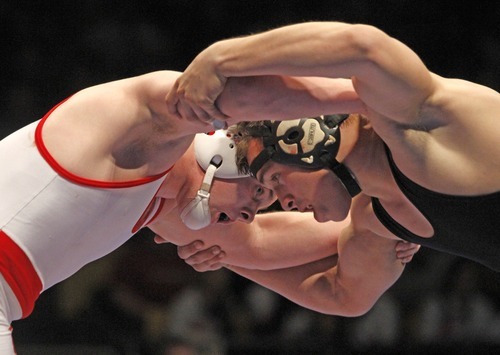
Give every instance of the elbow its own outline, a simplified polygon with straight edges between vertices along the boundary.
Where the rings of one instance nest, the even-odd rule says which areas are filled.
[[[346,308],[343,312],[343,314],[339,314],[342,316],[347,317],[359,317],[364,315],[370,311],[373,307],[373,305],[352,305],[354,306],[346,307]]]
[[[354,302],[345,303],[340,305],[336,302],[330,306],[326,305],[315,310],[324,314],[337,316],[348,317],[359,317],[364,315],[370,311],[373,307],[374,303],[368,304],[357,303],[353,301]]]
[[[387,44],[393,41],[391,37],[381,30],[371,25],[359,24],[355,24],[348,28],[345,33],[346,42],[349,46],[351,51],[356,54],[359,60],[365,64],[378,66],[378,63],[381,57],[386,51]]]
[[[334,288],[327,297],[321,297],[317,299],[319,307],[318,311],[326,314],[347,317],[359,317],[371,310],[377,301],[380,295],[377,296],[369,292],[360,292],[360,290],[350,291],[342,286],[339,282],[336,282]]]

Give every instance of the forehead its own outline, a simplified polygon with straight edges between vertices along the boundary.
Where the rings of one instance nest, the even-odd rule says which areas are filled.
[[[251,165],[256,157],[264,150],[263,142],[259,139],[256,138],[249,141],[248,146],[247,157],[248,164]],[[266,172],[271,166],[276,163],[270,160],[268,160],[257,173],[255,177],[260,183],[264,185],[263,178]]]
[[[282,164],[272,160],[268,160],[258,171],[255,177],[258,182],[262,185],[270,189],[274,188],[273,187],[268,180],[269,180],[269,173],[272,173],[290,171],[300,170],[300,168],[294,167],[288,165]],[[247,161],[250,166],[254,160],[264,149],[263,142],[259,139],[253,139],[248,143]]]
[[[255,138],[248,141],[248,149],[246,159],[250,165],[257,156],[264,148],[262,141],[258,138]]]

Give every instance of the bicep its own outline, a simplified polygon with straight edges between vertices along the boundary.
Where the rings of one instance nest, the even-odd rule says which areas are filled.
[[[342,305],[336,300],[335,289],[331,281],[332,270],[336,267],[336,255],[313,262],[289,268],[270,270],[253,270],[229,265],[227,268],[285,297],[296,304],[315,311],[328,314],[341,315],[350,315]]]
[[[368,304],[357,301],[361,296],[356,294],[352,295],[344,289],[341,283],[337,282],[337,256],[331,256],[326,258],[309,263],[289,268],[273,270],[252,270],[231,266],[227,266],[227,268],[255,282],[276,292],[299,305],[312,310],[326,314],[348,316],[358,316],[364,314],[372,305],[374,301]]]
[[[415,52],[399,41],[377,30],[366,32],[364,57],[363,64],[359,66],[357,71],[352,73],[353,85],[360,98],[370,110],[395,121],[411,124],[417,119],[421,108],[427,98],[431,96],[435,88],[432,75],[425,65]]]
[[[337,286],[344,291],[347,299],[357,303],[361,307],[369,309],[378,299],[400,276],[404,268],[401,262],[397,259],[395,248],[397,241],[381,237],[369,232],[355,232],[353,227],[345,229],[339,241],[339,255],[337,267],[336,280]]]

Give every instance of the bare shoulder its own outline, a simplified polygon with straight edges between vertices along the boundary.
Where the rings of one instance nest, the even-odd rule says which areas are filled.
[[[175,81],[178,72],[161,71],[101,84],[79,91],[54,110],[45,123],[42,135],[48,150],[61,165],[73,173],[89,178],[104,180],[128,180],[159,173],[170,167],[185,152],[193,137],[193,132],[182,132],[182,125],[166,114],[164,99],[166,94]]]
[[[106,151],[120,142],[127,144],[141,139],[147,132],[151,125],[157,122],[168,120],[163,109],[165,95],[173,84],[178,73],[166,71],[161,71],[113,81],[92,86],[79,91],[73,95],[53,111],[47,119],[44,128],[44,137],[49,145],[55,144],[55,150],[60,150],[58,144],[69,145],[76,140],[83,146],[87,145],[95,147],[96,151],[100,149]],[[159,115],[164,119],[158,120]]]
[[[500,190],[500,148],[498,144],[500,128],[500,94],[491,88],[464,80],[444,78],[432,73],[434,85],[433,91],[419,111],[418,118],[412,125],[387,124],[382,131],[377,126],[379,135],[389,147],[397,167],[409,178],[418,184],[434,191],[454,195],[461,194],[476,195],[494,192]]]
[[[433,73],[433,80],[435,84],[435,88],[432,95],[427,100],[422,109],[421,119],[425,120],[429,120],[435,117],[441,119],[447,124],[476,125],[479,116],[496,117],[500,114],[500,94],[496,91],[486,86],[464,80],[444,78]]]
[[[491,88],[464,80],[454,79],[440,79],[435,94],[422,112],[423,121],[433,122],[431,117],[438,117],[440,124],[435,126],[430,125],[426,131],[429,138],[426,147],[427,151],[431,153],[426,161],[428,168],[434,170],[436,175],[448,176],[456,176],[456,168],[461,167],[460,181],[447,181],[456,185],[458,193],[463,186],[468,191],[471,186],[478,185],[477,181],[482,181],[485,190],[473,189],[472,193],[484,193],[500,189],[500,147],[498,143],[500,136],[500,94]]]

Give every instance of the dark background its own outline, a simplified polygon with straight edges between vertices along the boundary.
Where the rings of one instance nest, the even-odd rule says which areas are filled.
[[[500,334],[488,334],[500,328],[498,275],[469,264],[458,269],[454,263],[465,264],[451,257],[426,250],[420,252],[403,276],[388,294],[398,315],[391,324],[391,311],[383,311],[354,320],[322,316],[304,311],[282,299],[274,310],[273,317],[260,323],[251,317],[253,308],[243,304],[252,288],[249,283],[226,272],[197,274],[177,261],[173,247],[152,245],[150,233],[142,232],[119,251],[88,267],[71,279],[43,294],[32,317],[14,324],[14,333],[20,354],[41,351],[66,353],[62,348],[49,348],[47,344],[70,344],[71,353],[149,353],[154,349],[162,349],[179,339],[192,344],[222,344],[211,353],[312,353],[412,353],[448,350],[477,351],[483,348],[490,352],[500,341]],[[407,44],[416,51],[431,70],[443,76],[462,78],[500,89],[500,73],[498,67],[500,48],[499,20],[500,4],[490,1],[415,1],[403,0],[303,1],[171,0],[157,1],[133,0],[121,1],[90,0],[86,1],[1,1],[0,6],[0,43],[2,51],[0,74],[0,138],[39,118],[54,105],[79,89],[103,82],[162,69],[182,71],[197,53],[213,42],[224,38],[248,34],[291,23],[314,20],[330,20],[366,23],[375,25]],[[219,331],[218,336],[193,340],[194,329],[172,336],[172,325],[161,317],[170,318],[172,297],[192,285],[203,285],[210,291],[216,277],[222,277],[228,290],[210,305],[208,313]],[[444,300],[430,315],[447,312],[461,315],[468,306],[478,316],[477,292],[491,304],[482,320],[487,325],[458,330],[449,325],[439,325],[439,340],[424,338],[418,330],[439,323],[436,319],[416,320],[435,299]],[[120,302],[120,307],[111,306],[118,297],[114,293],[124,285],[140,296],[142,306],[134,312],[122,310],[132,302]],[[166,269],[176,271],[162,276],[171,280],[181,272],[183,278],[159,286],[145,276],[155,270],[161,274]],[[302,313],[302,327],[311,318],[310,325],[294,333],[288,315]],[[396,329],[396,335],[376,335],[381,329]],[[155,321],[144,316],[149,311],[159,319]],[[466,320],[454,319],[455,323],[465,325]],[[236,320],[234,313],[246,315]],[[84,344],[103,348],[83,348]],[[456,288],[460,296],[451,296]]]

